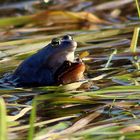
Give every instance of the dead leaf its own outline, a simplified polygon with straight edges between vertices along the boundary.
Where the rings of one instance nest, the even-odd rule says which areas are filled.
[[[140,132],[140,126],[136,125],[132,125],[134,126],[129,126],[122,129],[121,130],[122,133],[131,132],[138,131],[139,130]]]

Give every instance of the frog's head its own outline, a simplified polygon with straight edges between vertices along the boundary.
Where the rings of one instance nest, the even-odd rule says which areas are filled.
[[[58,39],[56,38],[52,39],[51,43],[50,44],[51,48],[52,46],[52,50],[51,50],[47,59],[47,66],[53,70],[54,72],[58,69],[57,68],[61,66],[63,62],[69,60],[67,61],[73,62],[74,60],[74,53],[77,47],[77,42],[73,40],[71,36],[70,35],[66,35],[61,38],[63,39]]]
[[[67,35],[64,35],[61,40],[56,38],[52,39],[51,46],[54,49],[51,52],[49,57],[48,58],[47,63],[53,72],[54,74],[54,78],[57,84],[66,84],[77,81],[84,79],[85,64],[83,63],[81,59],[76,59],[75,61],[74,54],[75,51],[77,46],[77,42],[73,40],[71,36]]]

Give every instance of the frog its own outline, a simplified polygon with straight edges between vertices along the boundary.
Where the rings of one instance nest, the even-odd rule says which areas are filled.
[[[26,87],[45,86],[50,86],[55,85],[66,84],[80,80],[84,78],[83,74],[85,70],[85,66],[81,59],[75,59],[75,53],[77,46],[77,42],[69,35],[64,35],[63,37],[59,38],[53,38],[50,43],[38,51],[34,54],[25,59],[15,70],[11,76],[9,81],[14,81],[15,84],[16,82],[16,87]]]

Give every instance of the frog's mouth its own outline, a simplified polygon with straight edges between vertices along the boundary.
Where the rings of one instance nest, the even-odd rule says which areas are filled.
[[[74,82],[81,80],[85,79],[84,78],[85,64],[81,61],[83,60],[78,59],[74,62],[71,62],[66,60],[57,70],[55,73],[55,79],[56,79],[58,84],[66,84]]]

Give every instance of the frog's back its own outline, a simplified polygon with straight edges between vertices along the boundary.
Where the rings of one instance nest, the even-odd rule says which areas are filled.
[[[18,84],[18,86],[23,86],[38,85],[42,85],[46,83],[46,85],[50,85],[54,82],[51,70],[47,67],[46,68],[42,68],[42,64],[48,59],[46,58],[50,56],[45,54],[49,54],[52,50],[49,44],[48,46],[47,46],[40,50],[35,54],[34,54],[28,58],[23,61],[18,67],[13,74],[12,78],[15,79]],[[45,80],[46,78],[47,80],[47,81]]]
[[[39,68],[39,66],[40,68],[43,62],[44,64],[45,60],[46,58],[47,60],[48,55],[45,54],[49,54],[52,50],[49,44],[48,46],[47,46],[40,50],[36,53],[31,56],[23,61],[18,67],[15,71],[14,74],[15,75],[20,75],[24,74],[25,76],[25,73],[30,75],[31,73],[31,75],[35,73],[36,73]]]

